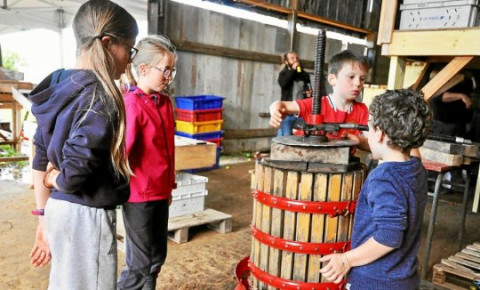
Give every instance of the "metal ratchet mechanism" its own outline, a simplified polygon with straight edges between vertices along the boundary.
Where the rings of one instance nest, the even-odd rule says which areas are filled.
[[[326,35],[326,31],[322,28],[318,34],[317,39],[316,56],[315,60],[314,73],[313,100],[312,110],[311,114],[306,121],[299,119],[295,122],[294,127],[300,134],[307,137],[310,136],[315,136],[318,142],[325,142],[329,141],[326,135],[328,133],[335,133],[342,129],[353,129],[365,131],[368,131],[368,126],[351,123],[324,123],[321,107],[323,82],[324,80],[323,75],[325,59]]]

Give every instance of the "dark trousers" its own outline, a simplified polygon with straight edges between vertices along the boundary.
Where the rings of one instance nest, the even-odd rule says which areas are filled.
[[[123,213],[126,235],[126,267],[122,272],[116,289],[155,289],[157,276],[166,259],[169,209],[168,200],[161,200],[141,203],[127,203],[123,205]]]

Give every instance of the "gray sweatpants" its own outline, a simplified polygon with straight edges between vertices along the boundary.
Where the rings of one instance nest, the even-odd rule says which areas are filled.
[[[50,273],[49,290],[63,289],[102,290],[116,289],[117,271],[116,219],[116,210],[108,210],[90,207],[55,199],[49,198],[46,205],[45,212],[48,240],[52,256]]]

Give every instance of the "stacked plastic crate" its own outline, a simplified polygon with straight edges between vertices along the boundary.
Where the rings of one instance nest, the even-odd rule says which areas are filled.
[[[204,206],[205,196],[209,194],[206,186],[209,178],[182,172],[176,173],[177,188],[172,191],[172,203],[169,208],[169,218],[174,217],[197,213],[204,210]]]
[[[224,97],[209,95],[200,95],[198,96],[184,96],[175,98],[176,106],[176,130],[175,134],[181,136],[194,139],[212,142],[217,144],[217,156],[215,165],[211,167],[193,170],[189,170],[189,172],[194,172],[211,169],[218,168],[220,155],[222,148],[221,144],[222,140],[222,126],[223,122],[222,115],[223,110],[222,106]]]

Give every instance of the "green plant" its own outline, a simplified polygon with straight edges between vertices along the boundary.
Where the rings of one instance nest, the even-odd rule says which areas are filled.
[[[2,64],[4,68],[14,71],[18,71],[18,66],[23,64],[23,60],[18,53],[6,50],[2,58]]]
[[[11,147],[13,146],[7,145],[0,145],[0,155],[3,155],[3,157],[13,157],[18,155],[16,151]]]

